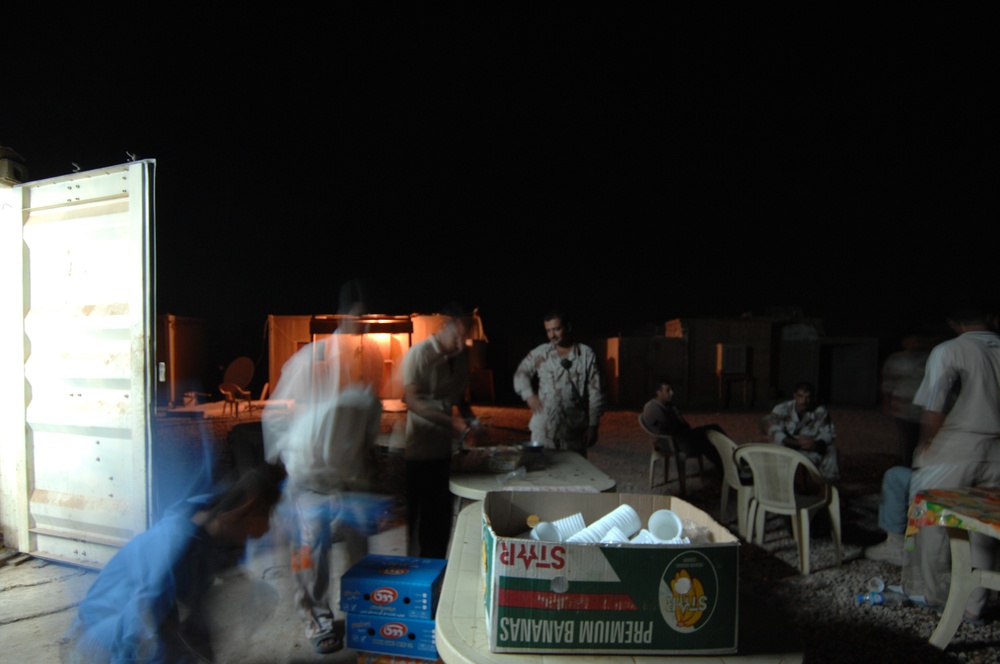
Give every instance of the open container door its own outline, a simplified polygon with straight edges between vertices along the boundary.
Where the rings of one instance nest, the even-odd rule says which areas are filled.
[[[151,497],[150,460],[155,406],[153,267],[154,160],[144,160],[15,186],[13,200],[21,206],[23,319],[23,440],[14,442],[18,477],[13,510],[18,549],[33,556],[100,569],[126,542],[149,526]],[[11,440],[0,441],[9,454]]]

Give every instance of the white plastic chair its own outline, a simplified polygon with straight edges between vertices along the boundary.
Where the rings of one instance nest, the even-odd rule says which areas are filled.
[[[687,456],[676,444],[672,435],[658,434],[648,428],[639,413],[638,421],[641,428],[654,439],[654,447],[650,459],[650,488],[654,487],[653,480],[655,463],[662,458],[664,462],[664,484],[669,481],[669,455],[655,450],[655,439],[665,441],[675,460],[675,464],[678,477],[680,496],[686,496],[686,474]],[[704,484],[704,463],[702,455],[698,455],[697,459],[699,467],[699,476]]]
[[[651,452],[649,464],[649,488],[651,489],[669,482],[669,463],[670,453],[665,453],[657,449],[655,443]],[[658,435],[651,431],[644,423],[640,413],[639,418],[640,427],[649,435],[653,438],[665,441],[667,449],[673,450],[673,444],[672,437],[664,435]],[[656,473],[656,465],[662,461],[663,465],[663,477],[662,482],[655,481]]]
[[[765,519],[767,512],[791,516],[793,536],[797,543],[800,563],[800,572],[804,575],[810,573],[810,522],[816,512],[825,507],[829,512],[831,524],[831,535],[834,541],[837,565],[842,563],[840,506],[839,493],[836,487],[825,479],[814,464],[800,452],[777,444],[761,443],[749,443],[736,448],[732,455],[736,463],[746,462],[753,475],[752,496],[748,512],[748,524],[752,524],[759,544],[763,544]],[[796,491],[796,475],[799,467],[804,468],[813,482],[822,490],[820,494],[803,494]]]
[[[709,441],[715,446],[722,460],[724,476],[721,490],[719,520],[724,525],[727,521],[726,517],[731,489],[735,491],[736,501],[737,531],[740,537],[749,542],[752,538],[752,530],[750,526],[748,516],[753,489],[752,485],[744,485],[740,480],[737,463],[734,458],[734,453],[738,446],[733,440],[721,432],[709,429],[706,433]]]

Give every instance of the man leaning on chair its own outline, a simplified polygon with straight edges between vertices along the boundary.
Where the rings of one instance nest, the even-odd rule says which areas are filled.
[[[644,405],[642,419],[647,428],[655,434],[672,436],[675,442],[688,457],[707,456],[720,478],[723,471],[722,463],[717,449],[708,439],[706,433],[709,429],[725,433],[719,425],[714,423],[696,427],[691,426],[673,401],[674,392],[670,381],[661,378],[656,383],[655,396]],[[673,450],[664,448],[665,442],[660,439],[655,439],[654,444],[658,450],[669,455]]]

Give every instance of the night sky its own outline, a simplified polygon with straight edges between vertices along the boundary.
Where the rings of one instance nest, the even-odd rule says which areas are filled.
[[[451,299],[480,309],[488,336],[542,332],[541,315],[552,306],[566,308],[583,336],[642,333],[676,317],[729,316],[791,308],[822,319],[830,336],[880,336],[890,345],[908,325],[937,320],[955,287],[994,293],[997,236],[995,107],[985,101],[995,80],[973,38],[957,52],[929,38],[926,15],[918,31],[907,17],[822,33],[796,28],[785,15],[750,22],[732,10],[720,11],[701,32],[654,13],[590,17],[403,15],[387,9],[362,19],[342,15],[315,25],[308,15],[261,21],[200,19],[197,26],[151,34],[114,30],[28,49],[25,62],[41,63],[15,70],[0,111],[0,143],[22,154],[32,180],[126,162],[129,153],[156,161],[157,311],[207,319],[228,344],[216,350],[220,364],[239,354],[258,355],[267,314],[335,313],[339,286],[350,277],[368,281],[377,313],[432,313]]]

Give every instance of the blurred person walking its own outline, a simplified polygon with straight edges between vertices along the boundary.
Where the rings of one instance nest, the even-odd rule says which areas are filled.
[[[915,330],[906,333],[901,340],[901,349],[891,354],[886,360],[882,368],[881,388],[883,409],[895,422],[899,438],[901,466],[912,466],[913,454],[919,441],[921,408],[912,401],[923,378],[925,366],[930,348],[928,334]]]
[[[350,526],[345,518],[353,494],[372,492],[377,485],[376,443],[383,408],[377,392],[382,380],[384,364],[378,345],[366,338],[355,320],[367,307],[361,282],[349,281],[341,290],[340,311],[344,317],[333,334],[302,347],[283,366],[279,382],[262,415],[266,459],[272,463],[282,462],[288,474],[285,500],[279,508],[289,541],[292,570],[296,584],[295,603],[315,652],[322,654],[334,653],[343,647],[342,615],[338,621],[339,598],[331,581],[367,553],[367,535]],[[342,543],[343,555],[334,560],[334,544]]]

